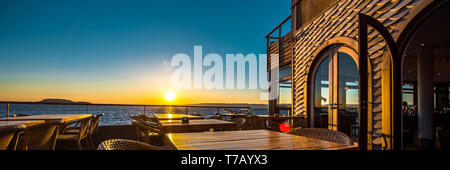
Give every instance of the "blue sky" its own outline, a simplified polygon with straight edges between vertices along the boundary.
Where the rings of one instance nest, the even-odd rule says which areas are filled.
[[[143,1],[93,0],[88,1],[78,0],[29,0],[19,1],[1,0],[0,5],[0,78],[2,89],[10,93],[0,96],[4,100],[32,100],[36,98],[55,97],[64,97],[71,98],[74,93],[59,92],[55,94],[42,92],[39,88],[46,89],[56,87],[70,91],[77,87],[84,88],[96,83],[103,86],[109,83],[113,86],[124,88],[132,82],[138,85],[143,77],[156,79],[160,75],[165,73],[163,62],[169,62],[172,56],[178,53],[192,54],[194,45],[203,45],[203,54],[214,52],[223,56],[227,53],[265,53],[266,42],[264,36],[290,14],[290,0],[228,0],[224,1],[212,0],[176,0],[172,1],[162,0]],[[31,90],[16,99],[12,94],[26,91],[32,87],[36,93]],[[89,96],[84,100],[96,100],[95,97]],[[108,102],[106,98],[99,101]],[[255,94],[255,99],[260,96]],[[81,101],[84,97],[78,97]]]

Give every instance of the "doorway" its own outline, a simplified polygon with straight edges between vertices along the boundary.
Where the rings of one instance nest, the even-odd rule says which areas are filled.
[[[354,141],[358,141],[358,94],[359,96],[358,67],[357,62],[358,60],[356,51],[345,46],[336,46],[328,50],[319,57],[318,64],[313,68],[314,73],[312,79],[312,93],[313,101],[311,125],[316,128],[327,128],[333,130],[341,131],[351,137]]]

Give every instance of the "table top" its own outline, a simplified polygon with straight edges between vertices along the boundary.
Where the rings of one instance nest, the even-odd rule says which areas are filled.
[[[26,121],[20,120],[15,120],[11,121],[0,121],[0,129],[1,127],[16,126],[21,125],[23,124],[27,126],[32,126],[38,124],[44,123],[46,121],[42,120],[24,120]]]
[[[235,123],[233,122],[226,121],[214,119],[193,119],[188,121],[190,122],[188,123],[184,123],[183,124],[181,120],[164,120],[160,121],[162,125],[167,132],[175,131],[179,131],[200,130],[205,130],[217,128],[230,128],[235,126]]]
[[[203,117],[201,116],[190,115],[182,114],[154,114],[158,119],[163,120],[181,120],[182,117],[189,117],[191,119],[203,119]]]
[[[194,120],[189,120],[189,123],[182,123],[182,121],[180,120],[162,120],[160,121],[163,126],[186,126],[203,125],[208,125],[225,124],[230,124],[234,125],[235,123],[233,122],[220,120],[214,119],[192,119]]]
[[[264,130],[245,130],[243,131],[232,131],[210,132],[184,133],[171,133],[167,134],[168,137],[178,150],[183,150],[336,150],[357,149],[357,147],[352,145],[347,145],[311,138],[272,131]]]
[[[4,118],[0,119],[0,121],[6,121],[25,120],[43,120],[47,121],[56,120],[61,120],[66,122],[70,121],[75,120],[86,118],[92,116],[91,114],[46,114],[44,115],[36,115],[28,116],[16,117]]]
[[[270,119],[268,118],[273,119],[302,119],[305,117],[301,116],[282,116],[266,115],[255,115],[259,118],[266,119]]]

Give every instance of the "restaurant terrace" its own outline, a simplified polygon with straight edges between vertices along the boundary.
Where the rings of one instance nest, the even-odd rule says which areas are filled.
[[[150,105],[32,102],[1,101],[0,130],[0,150],[363,150],[448,150],[450,130],[449,96],[450,86],[450,65],[448,59],[450,52],[450,3],[446,0],[291,0],[291,14],[265,36],[267,44],[267,55],[277,54],[276,61],[267,56],[267,71],[270,75],[272,69],[279,69],[279,86],[269,92],[280,96],[268,102],[268,114],[261,114],[253,107],[201,105]],[[20,107],[32,107],[43,112],[50,107],[59,111],[55,114],[22,114]],[[112,108],[122,116],[108,115],[105,111]],[[107,118],[121,123],[115,124],[105,124],[101,121]],[[201,112],[215,113],[208,117]]]

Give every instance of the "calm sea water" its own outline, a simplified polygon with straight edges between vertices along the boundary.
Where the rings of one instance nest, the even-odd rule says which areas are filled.
[[[39,115],[46,114],[82,114],[86,113],[93,114],[99,114],[103,113],[105,114],[100,121],[100,125],[117,125],[130,124],[131,122],[130,115],[143,114],[144,112],[144,107],[126,106],[78,106],[56,105],[45,105],[23,104],[10,104],[10,115],[15,114]],[[164,113],[173,113],[186,114],[186,108],[182,107],[151,107],[145,106],[145,114]],[[218,108],[200,108],[192,107],[187,110],[188,114],[200,114],[207,118],[212,117],[218,112]],[[259,115],[263,115],[268,113],[268,108],[256,108],[252,109],[252,113]],[[0,104],[0,117],[6,117],[6,104]],[[219,109],[219,113],[226,113],[223,109]],[[239,111],[239,108],[229,109],[232,110]]]

